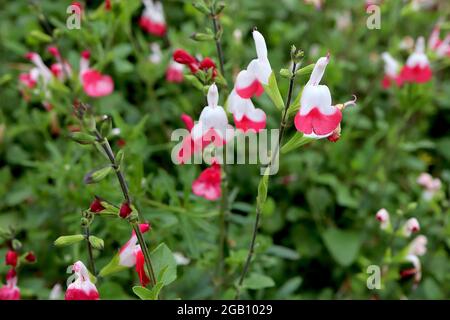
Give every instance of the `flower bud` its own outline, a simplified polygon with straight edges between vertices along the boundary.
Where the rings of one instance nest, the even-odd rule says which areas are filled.
[[[412,233],[418,232],[420,230],[420,226],[418,220],[415,218],[411,218],[407,220],[403,227],[403,234],[405,237],[409,237]]]
[[[104,243],[103,239],[93,236],[89,236],[89,242],[95,249],[102,250],[104,247]]]
[[[97,197],[96,196],[94,200],[91,204],[89,210],[94,213],[98,213],[104,210],[105,208],[102,204],[100,199]]]
[[[93,136],[82,132],[74,132],[70,134],[71,139],[80,144],[85,144],[83,145],[95,143],[94,142],[96,141],[96,138]]]
[[[124,202],[121,206],[120,209],[119,214],[121,218],[126,218],[131,214],[132,210],[132,209],[129,203],[128,202]]]
[[[25,259],[27,262],[32,263],[36,262],[36,258],[35,254],[31,251],[29,252],[25,255]]]
[[[107,166],[98,170],[92,171],[86,174],[84,178],[84,182],[87,184],[97,183],[107,177],[107,175],[113,171],[113,170],[112,166]]]
[[[84,235],[80,234],[78,234],[76,235],[63,236],[57,237],[59,238],[55,240],[54,243],[57,246],[65,246],[73,244],[81,241],[85,239]]]
[[[191,36],[192,39],[196,41],[210,41],[214,40],[214,35],[210,34],[194,32]]]
[[[14,251],[12,250],[8,250],[5,257],[5,264],[8,265],[12,266],[14,269],[17,265],[18,257],[18,254]]]

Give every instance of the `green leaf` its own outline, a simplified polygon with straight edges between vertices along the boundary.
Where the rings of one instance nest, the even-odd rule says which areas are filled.
[[[271,278],[267,276],[255,273],[251,273],[244,281],[242,287],[248,289],[257,290],[265,288],[272,287],[276,284],[275,283],[272,278]]]
[[[269,82],[268,85],[264,85],[265,90],[274,104],[277,108],[277,109],[282,110],[284,109],[284,103],[280,93],[278,87],[276,79],[274,72],[272,72],[269,78]]]
[[[298,260],[300,257],[298,253],[298,252],[286,247],[277,245],[273,245],[267,250],[267,254],[273,255],[284,259],[293,260]]]
[[[104,247],[104,243],[103,239],[91,235],[90,237],[89,235],[89,241],[93,248],[94,247],[95,249],[102,250]]]
[[[120,258],[119,253],[116,253],[116,254],[110,262],[104,267],[103,267],[99,273],[100,278],[101,277],[104,277],[113,273],[119,272],[124,270],[128,268],[119,264]]]
[[[163,287],[163,283],[159,281],[154,287],[150,289],[140,286],[134,286],[132,289],[135,294],[142,300],[157,300],[158,298],[159,293]]]
[[[97,183],[107,177],[109,173],[111,173],[113,170],[112,166],[110,165],[107,166],[98,170],[92,171],[86,174],[84,178],[84,182],[87,184]]]
[[[361,238],[359,234],[353,231],[341,230],[334,228],[330,228],[321,234],[327,248],[333,257],[340,265],[344,266],[348,266],[352,264],[358,254],[361,243]]]
[[[161,243],[158,247],[153,250],[150,254],[153,264],[154,271],[157,276],[157,283],[162,282],[164,286],[166,286],[176,280],[177,276],[176,263],[172,252],[165,243]]]
[[[30,36],[40,42],[47,43],[48,43],[52,42],[52,38],[48,35],[39,30],[33,30],[30,32]]]
[[[316,139],[305,137],[302,133],[298,132],[297,131],[290,140],[282,146],[281,151],[282,154],[285,154],[298,148]]]
[[[57,238],[54,242],[54,245],[59,246],[65,246],[74,244],[81,241],[85,239],[84,235],[80,234],[76,234],[78,235],[61,236]]]

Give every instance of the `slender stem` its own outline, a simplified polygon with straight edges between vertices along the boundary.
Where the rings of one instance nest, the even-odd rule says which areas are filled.
[[[151,285],[153,286],[155,285],[157,280],[155,275],[154,270],[149,252],[149,251],[142,233],[140,230],[139,225],[138,223],[132,223],[133,228],[137,236],[137,238],[144,256],[144,259],[147,266],[148,272],[149,270]]]
[[[99,131],[95,130],[94,132],[97,138],[111,163],[112,166],[115,170],[125,201],[129,204],[131,204],[131,198],[129,192],[128,186],[123,173],[116,162],[115,156],[113,152],[107,139],[101,135]],[[153,287],[156,283],[156,279],[148,248],[139,227],[137,223],[131,222],[132,226],[137,236],[138,241],[144,256],[146,266],[148,271],[150,275],[151,284]]]
[[[222,187],[221,185],[222,192],[219,217],[219,245],[218,262],[216,271],[217,283],[217,289],[219,290],[224,283],[223,276],[225,268],[225,258],[227,250],[228,236],[228,210],[229,203],[228,194],[229,196],[228,187],[228,172],[226,162],[226,147],[223,148],[224,154],[223,158],[224,162],[222,168]],[[219,61],[221,74],[224,76],[224,56],[222,47],[221,38],[218,34],[221,29],[220,23],[218,17],[214,11],[214,6],[211,6],[211,16],[215,37],[216,48]]]
[[[93,252],[91,244],[89,240],[90,235],[90,231],[89,226],[86,226],[85,229],[85,235],[87,246],[89,263],[91,271],[94,276],[96,275],[96,270],[93,256]]]
[[[236,300],[240,298],[240,292],[241,288],[249,269],[254,252],[255,244],[261,218],[262,209],[259,204],[256,207],[256,216],[252,234],[252,237],[248,253],[245,264],[237,285],[235,298]],[[278,143],[274,153],[273,153],[270,161],[269,166],[272,166],[274,160],[277,155],[285,132],[287,116],[288,112],[287,112],[291,102],[294,84],[296,65],[293,61],[292,71],[292,75],[290,79],[288,94],[285,106],[280,124],[280,133]]]

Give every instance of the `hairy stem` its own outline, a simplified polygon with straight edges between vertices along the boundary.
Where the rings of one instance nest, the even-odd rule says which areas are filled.
[[[96,270],[93,256],[93,252],[91,244],[89,240],[90,235],[90,231],[89,226],[86,226],[85,229],[85,235],[87,246],[88,254],[89,264],[91,271],[94,276],[96,275]]]
[[[237,285],[235,298],[236,300],[240,298],[240,294],[241,288],[249,269],[254,253],[254,249],[261,219],[262,207],[258,204],[256,207],[256,215],[255,222],[253,228],[252,237],[249,249],[242,273],[240,277]],[[278,143],[274,153],[273,153],[270,161],[269,166],[272,166],[274,160],[278,153],[284,134],[287,123],[286,123],[289,105],[290,105],[294,86],[295,72],[297,66],[295,62],[293,62],[292,71],[292,75],[290,79],[288,94],[284,110],[282,116],[279,129],[280,133]]]
[[[100,134],[98,130],[95,130],[94,132],[98,141],[99,141],[109,160],[116,173],[117,178],[121,187],[122,192],[125,200],[128,204],[131,204],[131,198],[129,192],[128,186],[123,173],[121,169],[116,162],[115,156],[107,139]],[[141,232],[138,224],[133,222],[132,226],[135,232],[140,246],[144,256],[146,266],[148,271],[150,275],[151,282],[151,286],[154,286],[156,283],[156,279],[148,248]]]

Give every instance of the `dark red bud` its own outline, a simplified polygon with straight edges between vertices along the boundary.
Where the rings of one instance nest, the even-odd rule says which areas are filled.
[[[15,268],[14,270],[13,268],[9,270],[6,275],[6,280],[10,280],[14,278],[15,276],[16,278],[16,273]]]
[[[131,214],[132,210],[129,203],[125,202],[121,205],[119,214],[121,218],[126,218]]]
[[[90,211],[96,213],[98,213],[104,210],[105,209],[101,203],[100,199],[96,197],[92,203],[91,203],[90,207]]]
[[[31,263],[32,263],[36,262],[36,258],[35,254],[31,251],[27,253],[25,257],[25,260]]]

